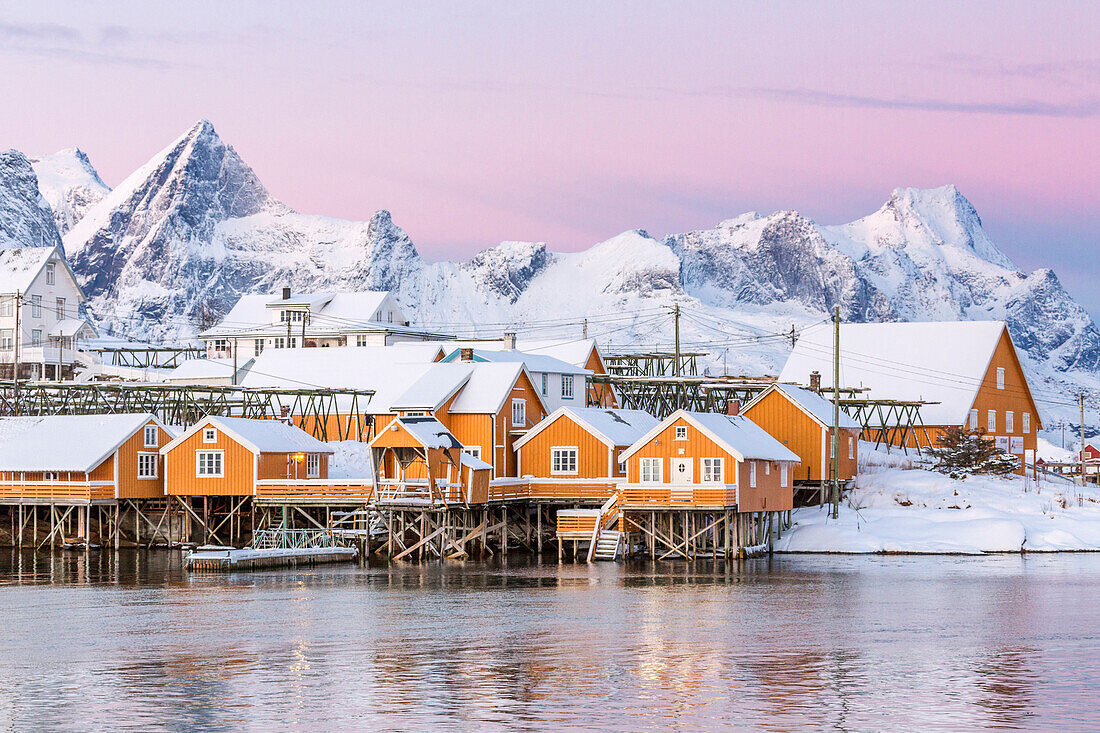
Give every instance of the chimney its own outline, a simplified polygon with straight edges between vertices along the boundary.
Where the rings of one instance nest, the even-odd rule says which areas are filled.
[[[727,415],[732,416],[738,416],[740,413],[740,402],[737,400],[730,400],[727,404]]]
[[[505,332],[503,336],[504,345],[506,350],[512,350],[516,349],[516,332]]]
[[[464,347],[460,349],[460,361],[469,362],[473,361],[473,348],[468,347]]]
[[[820,391],[821,389],[821,376],[820,372],[815,370],[811,372],[809,380],[809,386],[811,390]]]
[[[282,290],[282,300],[289,300],[291,297],[291,287],[284,287]]]

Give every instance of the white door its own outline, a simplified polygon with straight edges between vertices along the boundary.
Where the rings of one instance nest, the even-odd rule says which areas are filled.
[[[693,463],[692,459],[684,458],[673,458],[671,461],[671,472],[670,483],[675,484],[690,484],[693,480]]]

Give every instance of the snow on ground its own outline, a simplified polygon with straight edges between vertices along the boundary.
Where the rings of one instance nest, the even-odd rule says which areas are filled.
[[[332,441],[327,444],[334,450],[329,466],[329,478],[370,478],[372,474],[369,443],[357,441]]]
[[[1100,487],[1081,487],[1055,477],[1036,480],[1018,476],[972,476],[958,481],[899,457],[896,452],[889,457],[861,443],[861,472],[842,500],[839,519],[831,520],[827,508],[811,507],[794,510],[794,526],[776,542],[776,552],[798,552],[975,554],[994,552],[1100,550]]]

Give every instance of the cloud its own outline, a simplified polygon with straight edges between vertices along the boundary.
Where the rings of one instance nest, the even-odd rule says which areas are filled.
[[[856,108],[893,109],[972,114],[1021,115],[1075,118],[1086,118],[1100,116],[1100,98],[1086,98],[1078,101],[1054,102],[1035,100],[1019,100],[996,102],[959,101],[947,99],[904,97],[895,98],[832,93],[813,89],[754,87],[735,90],[747,95],[776,100],[819,106]]]
[[[83,34],[78,30],[69,26],[51,23],[38,23],[20,24],[0,23],[0,37],[28,41],[46,41],[72,43],[79,43],[83,41]]]
[[[119,45],[128,43],[131,39],[132,35],[130,29],[124,26],[112,25],[101,28],[98,35],[98,40],[101,45]]]
[[[94,64],[107,65],[119,65],[137,68],[166,69],[178,66],[178,64],[170,63],[163,60],[146,57],[89,51],[79,49],[56,47],[22,47],[14,50],[27,54]]]

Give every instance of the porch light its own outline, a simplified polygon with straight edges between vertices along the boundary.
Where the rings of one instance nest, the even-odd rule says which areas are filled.
[[[303,453],[299,453],[295,454],[295,461],[297,462],[301,462],[305,459],[303,458],[305,457]]]

